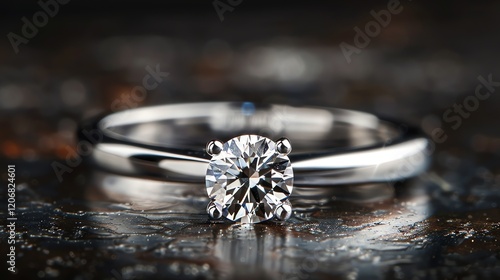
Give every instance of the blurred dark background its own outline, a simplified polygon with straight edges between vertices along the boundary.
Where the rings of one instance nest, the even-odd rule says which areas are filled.
[[[64,4],[50,0],[50,16],[37,1],[4,2],[0,11],[0,140],[1,179],[7,183],[7,164],[17,165],[17,274],[11,274],[4,265],[0,275],[27,279],[42,278],[81,279],[216,279],[220,278],[323,279],[494,279],[500,275],[500,208],[500,163],[500,132],[498,125],[500,98],[500,33],[500,1],[371,1],[367,2],[299,1],[69,1]],[[191,193],[179,195],[190,198],[179,203],[170,192],[171,200],[157,198],[151,185],[152,197],[117,199],[103,193],[104,175],[93,174],[93,168],[82,163],[59,179],[54,172],[54,162],[64,163],[77,146],[76,131],[80,121],[100,113],[153,104],[228,100],[331,106],[367,111],[415,123],[431,136],[441,128],[433,157],[435,163],[429,172],[404,185],[383,201],[351,202],[338,195],[322,209],[300,208],[288,225],[259,225],[249,228],[221,224],[209,225],[203,212],[203,198]],[[138,99],[133,89],[142,86],[149,68],[161,72],[154,86]],[[2,255],[7,253],[7,221],[0,228]],[[6,186],[0,192],[2,218],[7,214]],[[151,182],[135,182],[113,177],[115,181],[148,187]],[[389,13],[391,17],[381,24],[375,18]],[[24,17],[35,27],[23,31]],[[362,46],[356,43],[357,36],[365,37]]]

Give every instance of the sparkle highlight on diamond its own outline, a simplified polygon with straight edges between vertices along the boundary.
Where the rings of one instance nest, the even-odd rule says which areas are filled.
[[[243,135],[234,138],[223,144],[222,149],[217,153],[213,153],[206,174],[206,189],[212,205],[222,205],[222,216],[232,221],[244,223],[259,223],[273,218],[277,209],[285,203],[288,208],[290,204],[287,200],[292,192],[294,178],[291,163],[286,153],[278,151],[278,145],[270,139],[262,136],[254,135]]]

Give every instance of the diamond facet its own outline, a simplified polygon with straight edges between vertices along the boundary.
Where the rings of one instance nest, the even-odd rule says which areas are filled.
[[[268,138],[256,135],[243,135],[234,138],[223,144],[222,151],[213,155],[206,173],[206,186],[208,195],[212,202],[222,205],[222,215],[232,221],[239,221],[243,223],[257,223],[271,219],[275,215],[275,210],[287,200],[293,190],[293,172],[288,155],[278,152],[276,143]]]

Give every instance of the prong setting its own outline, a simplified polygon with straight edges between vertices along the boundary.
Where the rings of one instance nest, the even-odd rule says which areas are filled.
[[[275,216],[278,220],[283,221],[287,220],[291,217],[292,213],[292,208],[291,203],[287,200],[281,204],[276,207],[274,213]]]
[[[216,220],[221,219],[222,215],[222,206],[214,201],[210,201],[207,207],[207,212],[211,218]]]
[[[276,143],[276,148],[278,152],[284,155],[288,155],[292,150],[292,147],[290,141],[286,138],[283,137],[283,138],[278,139]]]
[[[217,151],[218,144],[214,141],[208,144],[207,152],[219,152],[210,159],[206,174],[206,190],[211,202],[207,207],[208,214],[214,219],[218,219],[222,213],[222,217],[234,222],[249,223],[258,223],[273,219],[288,219],[291,214],[291,206],[286,202],[292,193],[294,177],[290,160],[287,155],[277,150],[278,144],[271,139],[257,135],[249,134],[235,137],[224,143],[221,151]],[[281,151],[290,152],[288,141],[284,141],[283,146],[287,149]],[[272,181],[272,185],[261,184],[263,180]],[[286,205],[276,211],[281,204]],[[263,166],[258,162],[267,162]]]
[[[206,146],[206,152],[211,156],[219,154],[222,150],[223,148],[223,144],[221,141],[217,140],[212,140],[208,142]]]

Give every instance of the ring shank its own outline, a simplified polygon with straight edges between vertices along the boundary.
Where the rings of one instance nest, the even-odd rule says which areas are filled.
[[[198,103],[154,106],[114,113],[84,126],[79,133],[80,137],[90,141],[88,135],[99,135],[99,141],[91,141],[94,145],[92,156],[93,161],[106,169],[123,174],[150,177],[166,180],[203,183],[209,157],[204,151],[205,143],[213,139],[224,141],[241,134],[259,134],[276,140],[284,135],[292,142],[293,151],[290,155],[295,175],[295,186],[321,186],[356,183],[390,181],[399,180],[416,175],[426,169],[429,163],[428,148],[430,142],[415,129],[395,122],[383,120],[371,114],[354,111],[330,108],[306,108],[281,105],[258,105],[251,103],[221,103]]]

